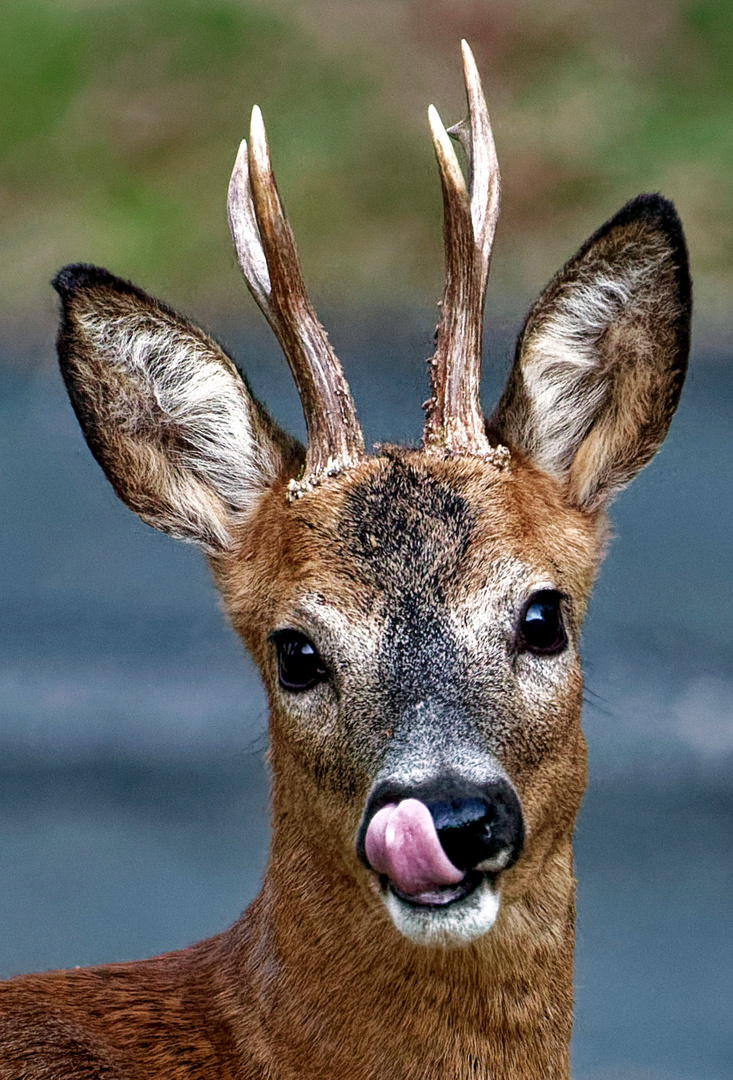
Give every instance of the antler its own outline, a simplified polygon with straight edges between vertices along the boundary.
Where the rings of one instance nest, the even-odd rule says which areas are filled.
[[[480,381],[483,311],[491,254],[499,211],[500,177],[488,112],[474,57],[467,43],[461,42],[469,116],[447,132],[434,106],[429,109],[430,125],[441,176],[444,206],[444,234],[446,281],[436,335],[436,350],[431,362],[432,398],[427,402],[423,441],[427,449],[445,448],[457,452],[484,455],[491,452],[480,407]],[[469,179],[467,186],[448,134],[460,140],[467,155]]]
[[[308,437],[305,474],[298,486],[302,491],[325,475],[333,475],[357,463],[364,457],[364,444],[353,401],[340,364],[308,298],[299,264],[292,231],[284,213],[271,167],[267,139],[260,109],[255,105],[251,116],[249,153],[246,140],[241,143],[229,186],[228,211],[230,228],[240,266],[249,289],[276,334],[293,374],[302,404]]]

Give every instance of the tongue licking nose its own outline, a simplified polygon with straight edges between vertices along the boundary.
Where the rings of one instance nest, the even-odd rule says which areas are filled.
[[[445,853],[440,843],[432,816],[427,806],[417,799],[408,798],[397,804],[390,804],[381,808],[370,821],[365,838],[365,852],[371,866],[378,873],[385,874],[398,889],[407,896],[417,896],[460,883],[466,874],[454,866]]]

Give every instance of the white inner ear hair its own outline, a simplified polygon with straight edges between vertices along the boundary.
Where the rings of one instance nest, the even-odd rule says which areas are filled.
[[[155,323],[147,311],[142,317],[128,312],[118,316],[85,314],[78,321],[88,338],[89,347],[126,378],[109,420],[137,442],[151,444],[168,459],[172,466],[203,481],[233,510],[247,513],[265,486],[276,479],[279,469],[278,453],[235,366],[213,341],[197,337],[184,326],[157,313]]]
[[[610,395],[615,373],[613,364],[602,348],[601,338],[613,326],[619,326],[640,315],[652,301],[662,262],[670,254],[660,243],[659,250],[644,248],[643,255],[638,249],[612,273],[601,273],[567,285],[561,295],[553,301],[553,310],[546,316],[523,344],[521,362],[524,384],[532,412],[527,434],[528,450],[538,467],[560,479],[570,466],[580,444]]]

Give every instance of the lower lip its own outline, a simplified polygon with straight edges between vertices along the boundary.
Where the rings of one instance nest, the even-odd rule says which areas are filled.
[[[470,871],[458,886],[447,889],[443,889],[411,896],[402,892],[384,875],[380,876],[380,880],[384,888],[388,888],[399,900],[414,908],[422,910],[431,909],[442,909],[466,899],[476,890],[486,875],[479,871]]]

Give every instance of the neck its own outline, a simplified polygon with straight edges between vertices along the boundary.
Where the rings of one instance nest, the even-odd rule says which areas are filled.
[[[238,980],[246,999],[240,1014],[248,1017],[242,1041],[258,1047],[262,1074],[275,1079],[307,1076],[313,1080],[349,1076],[357,1080],[419,1080],[439,1074],[445,1080],[567,1080],[572,1019],[572,963],[574,939],[574,886],[570,840],[564,841],[547,860],[541,887],[502,903],[497,922],[489,933],[468,947],[437,951],[409,943],[394,928],[385,909],[342,868],[326,867],[281,822],[275,834],[269,868],[261,894],[233,930]]]

